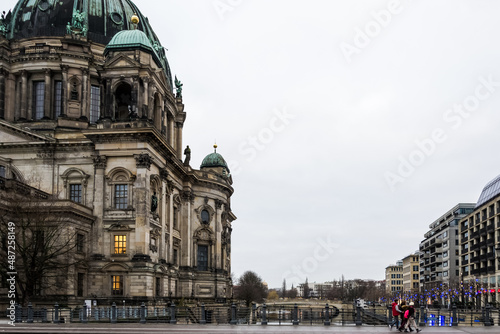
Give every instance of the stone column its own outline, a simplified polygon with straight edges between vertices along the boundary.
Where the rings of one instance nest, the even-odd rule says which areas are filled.
[[[48,67],[44,69],[45,74],[45,78],[44,83],[45,87],[44,94],[44,118],[51,119],[53,118],[51,114],[51,71]]]
[[[20,78],[15,78],[14,80],[15,94],[16,100],[14,105],[15,111],[14,109],[14,114],[15,120],[17,120],[21,118],[21,106],[22,86],[22,79]]]
[[[222,225],[221,227],[222,221],[222,201],[217,199],[214,201],[216,210],[215,213],[214,231],[215,235],[215,254],[214,252],[215,269],[223,269],[223,265],[222,260],[223,260],[222,253],[223,253],[222,248]]]
[[[88,90],[89,70],[86,68],[82,68],[82,97],[81,102],[80,117],[83,118],[89,119],[90,118],[90,114],[88,106],[88,99],[89,101],[88,95],[89,91]]]
[[[5,119],[5,104],[6,86],[6,76],[7,72],[3,69],[0,69],[0,117],[1,119]]]
[[[141,116],[141,118],[148,118],[148,113],[149,105],[148,107],[149,101],[149,81],[150,81],[149,77],[142,77],[144,88],[142,99]]]
[[[172,148],[174,148],[175,130],[174,126],[175,124],[172,118],[172,116],[168,116],[168,114],[167,114],[168,132],[168,142]]]
[[[194,196],[190,190],[186,190],[182,192],[182,198],[183,202],[181,219],[179,222],[179,226],[181,231],[182,239],[182,252],[183,256],[180,265],[183,266],[192,266],[192,255],[193,241],[192,232],[191,211],[191,207],[194,201]]]
[[[104,215],[106,186],[105,181],[105,172],[107,165],[107,160],[106,156],[98,155],[93,156],[94,170],[94,183],[93,212],[97,219],[94,226],[93,233],[93,246],[92,253],[106,255],[109,251],[104,251],[103,225],[103,221],[102,220]]]
[[[150,167],[153,161],[149,154],[139,154],[134,156],[136,161],[137,175],[134,186],[134,198],[130,198],[130,199],[135,207],[136,213],[135,241],[136,255],[147,255],[149,252],[149,238],[148,203],[151,202],[149,188],[150,183],[149,178],[149,173]]]
[[[176,146],[177,156],[181,161],[182,159],[182,152],[183,154],[182,147],[182,134],[183,124],[180,122],[176,122]]]
[[[170,197],[169,202],[169,244],[168,257],[167,261],[172,264],[173,262],[173,217],[174,213],[173,206],[173,201],[174,195],[172,191],[169,196]]]
[[[105,90],[106,88],[105,100],[104,107],[105,105],[104,112],[104,118],[107,119],[115,119],[115,114],[113,100],[113,95],[111,83],[111,78],[110,80],[109,78],[105,80]]]
[[[166,250],[166,240],[165,236],[168,232],[167,227],[168,229],[168,225],[169,218],[166,214],[170,215],[170,210],[166,208],[169,204],[168,202],[170,199],[170,190],[168,186],[168,171],[165,169],[160,169],[160,179],[162,180],[161,199],[161,208],[160,223],[162,227],[161,234],[161,240],[159,240],[160,245],[159,250],[159,255],[160,259],[164,258],[167,262],[168,260],[167,256],[165,256]]]
[[[21,89],[20,114],[20,118],[23,119],[27,119],[27,114],[28,84],[28,74],[26,70],[22,70],[21,73]]]
[[[65,117],[66,115],[66,110],[68,98],[68,69],[69,67],[66,65],[61,65],[62,74],[61,93],[61,99],[62,97],[61,106],[61,114],[55,116],[60,116]]]
[[[132,117],[136,117],[138,116],[138,112],[139,102],[138,104],[139,96],[139,90],[140,92],[139,85],[139,78],[137,77],[133,77],[132,91],[131,102],[132,103],[131,107]]]
[[[148,120],[154,120],[154,111],[155,113],[154,106],[155,106],[154,99],[154,95],[156,90],[156,86],[154,82],[152,82],[149,86],[149,90],[148,95],[149,99],[148,106]]]
[[[16,76],[11,73],[5,72],[5,77],[6,81],[5,84],[5,96],[14,96],[15,99],[9,98],[10,99],[5,98],[5,120],[10,121],[14,121],[15,117],[16,99],[19,101],[18,93],[16,89]]]

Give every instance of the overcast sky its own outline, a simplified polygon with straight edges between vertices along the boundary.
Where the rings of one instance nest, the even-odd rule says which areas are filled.
[[[415,251],[431,223],[460,202],[476,202],[485,184],[500,173],[500,155],[497,149],[500,142],[500,22],[500,2],[492,0],[422,0],[416,1],[334,0],[134,0],[136,4],[147,17],[165,49],[172,71],[184,84],[183,95],[187,117],[184,129],[184,143],[192,148],[191,165],[197,169],[216,141],[233,174],[235,192],[232,198],[232,209],[238,218],[233,224],[232,269],[237,278],[246,270],[253,270],[273,287],[279,287],[285,277],[289,285],[305,280],[320,282],[340,278],[384,279],[385,267]],[[16,1],[4,0],[3,9],[13,8]]]

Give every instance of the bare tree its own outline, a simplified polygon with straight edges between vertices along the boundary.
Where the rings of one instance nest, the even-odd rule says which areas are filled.
[[[58,201],[47,194],[29,187],[17,181],[8,180],[14,186],[10,189],[0,189],[0,258],[2,279],[12,275],[7,273],[15,272],[17,302],[24,305],[31,301],[36,296],[65,293],[69,278],[69,271],[85,261],[85,256],[76,254],[77,248],[81,247],[74,226],[74,218],[70,218],[72,209],[67,205],[70,201]]]

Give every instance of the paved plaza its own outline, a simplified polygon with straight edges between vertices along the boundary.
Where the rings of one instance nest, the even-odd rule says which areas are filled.
[[[229,325],[181,325],[159,324],[64,324],[57,325],[51,324],[18,324],[14,327],[2,323],[0,326],[0,333],[62,333],[85,334],[97,334],[101,333],[112,334],[117,333],[121,334],[150,333],[165,333],[188,334],[193,333],[214,334],[219,333],[223,334],[242,333],[250,334],[253,333],[278,333],[282,334],[295,333],[341,333],[345,334],[358,333],[400,333],[396,330],[390,331],[387,327],[383,326],[310,326],[272,325],[264,326],[254,325],[250,326],[244,325],[233,326]],[[458,334],[463,333],[500,333],[500,328],[497,326],[486,327],[482,326],[475,327],[461,326],[459,327],[424,327],[422,333],[435,334],[454,333]]]

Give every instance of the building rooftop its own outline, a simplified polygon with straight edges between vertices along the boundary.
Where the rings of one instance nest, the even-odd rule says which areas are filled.
[[[482,191],[480,196],[475,207],[476,208],[480,207],[482,205],[492,199],[496,197],[500,194],[500,175],[499,175],[486,184]]]

